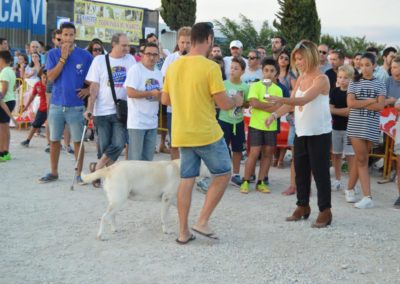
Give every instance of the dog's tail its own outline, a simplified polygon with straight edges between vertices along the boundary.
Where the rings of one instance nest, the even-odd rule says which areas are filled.
[[[96,170],[95,172],[88,174],[84,174],[82,171],[81,176],[82,180],[86,183],[89,183],[101,178],[105,178],[107,173],[108,173],[109,169],[109,167],[104,167],[104,168]]]

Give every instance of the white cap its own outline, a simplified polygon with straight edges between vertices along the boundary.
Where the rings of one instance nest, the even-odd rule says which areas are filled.
[[[233,40],[232,42],[231,40],[230,47],[231,48],[235,47],[238,48],[243,48],[243,45],[241,41],[237,40]]]

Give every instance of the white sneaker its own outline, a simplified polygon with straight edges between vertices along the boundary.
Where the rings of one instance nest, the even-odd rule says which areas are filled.
[[[345,195],[345,198],[346,202],[351,203],[355,203],[356,201],[355,190],[351,189],[349,189],[344,191]]]
[[[332,184],[332,191],[340,191],[342,186],[341,183],[341,181],[339,180],[335,180]]]
[[[361,193],[361,189],[359,185],[356,185],[354,188],[355,194],[358,195]]]
[[[370,197],[363,197],[360,201],[354,204],[354,208],[355,207],[359,209],[363,209],[372,208],[374,206],[373,203],[372,198]]]

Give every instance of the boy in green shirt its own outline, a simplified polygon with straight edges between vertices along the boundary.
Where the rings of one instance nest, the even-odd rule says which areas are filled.
[[[224,133],[224,138],[228,147],[231,146],[232,152],[231,156],[232,158],[232,162],[233,174],[231,179],[231,183],[237,186],[241,186],[240,167],[240,162],[242,158],[242,151],[244,150],[245,136],[243,116],[242,111],[242,107],[236,107],[229,110],[221,110],[218,117],[219,123]],[[234,96],[240,93],[243,97],[243,101],[246,101],[249,89],[248,85],[240,80],[245,71],[246,63],[242,58],[237,58],[233,57],[230,69],[230,79],[223,82],[228,96]]]
[[[0,101],[1,105],[0,110],[0,162],[3,162],[11,160],[11,156],[9,152],[10,138],[10,130],[9,128],[10,118],[9,114],[11,113],[15,106],[15,99],[14,88],[16,80],[15,73],[9,65],[12,61],[12,57],[9,51],[0,51]]]
[[[262,61],[262,70],[264,80],[254,83],[250,87],[248,98],[252,107],[249,129],[250,151],[245,167],[245,174],[240,189],[241,193],[249,193],[249,179],[254,170],[258,157],[262,154],[256,190],[265,193],[271,192],[263,180],[268,174],[273,154],[277,141],[277,125],[276,120],[268,127],[265,126],[265,120],[275,111],[281,106],[278,104],[268,103],[268,96],[274,96],[283,97],[282,89],[273,82],[276,75],[279,71],[279,67],[276,61],[271,58],[267,58]],[[267,90],[266,85],[269,85]]]

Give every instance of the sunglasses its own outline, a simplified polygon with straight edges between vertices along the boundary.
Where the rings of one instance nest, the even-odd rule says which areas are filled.
[[[255,60],[259,58],[257,57],[250,57],[249,55],[248,59],[251,60]]]
[[[93,48],[93,52],[102,52],[102,49],[100,48]]]
[[[327,53],[327,51],[318,50],[320,51],[317,51],[321,54],[322,54],[326,55]]]
[[[307,46],[304,45],[302,41],[298,43],[295,47],[295,49],[300,49],[301,48],[308,49]]]

